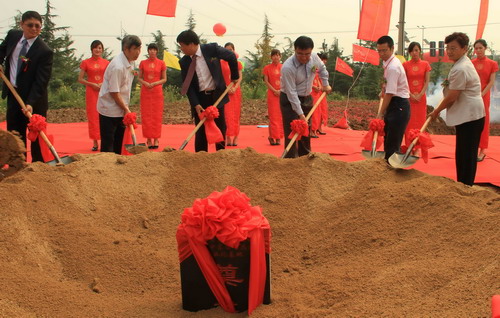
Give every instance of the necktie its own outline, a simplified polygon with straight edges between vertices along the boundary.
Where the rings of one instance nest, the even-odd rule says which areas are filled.
[[[181,94],[184,95],[187,93],[188,89],[193,77],[196,70],[196,56],[195,54],[192,58],[192,61],[188,69],[188,71],[185,79],[182,85]]]
[[[17,73],[18,75],[21,70],[23,62],[21,58],[25,56],[28,50],[28,43],[26,39],[23,39],[22,42],[22,47],[20,52],[19,55],[17,67]]]

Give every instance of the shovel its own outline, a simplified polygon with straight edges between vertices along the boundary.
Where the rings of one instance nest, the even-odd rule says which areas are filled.
[[[418,141],[419,137],[418,136],[412,141],[405,154],[398,153],[396,152],[389,157],[388,161],[391,166],[398,169],[406,168],[411,166],[418,161],[419,157],[411,154],[412,150]],[[420,134],[425,130],[430,122],[431,118],[432,117],[428,117],[426,121],[420,130]]]
[[[195,127],[186,138],[180,147],[179,150],[183,150],[187,145],[190,140],[200,128],[204,123],[206,121],[206,117],[204,117]],[[233,82],[231,82],[226,88],[224,92],[222,94],[216,101],[213,106],[216,107],[221,101],[228,92],[233,86]]]
[[[39,135],[44,141],[51,152],[55,159],[47,162],[46,163],[53,166],[58,165],[66,165],[74,161],[68,156],[59,157],[57,152],[52,144],[43,131],[39,131]],[[27,108],[24,102],[10,82],[2,71],[0,71],[0,76],[4,82],[9,88],[23,110],[25,115],[29,118],[33,117],[32,116],[31,112],[27,111]]]
[[[386,155],[384,151],[378,151],[377,152],[376,147],[378,136],[378,131],[375,131],[373,135],[372,147],[371,150],[362,150],[362,154],[366,159],[375,158],[382,158]],[[377,117],[379,116],[383,102],[383,98],[381,98],[379,104],[378,112],[377,113]]]
[[[148,151],[148,148],[145,143],[141,143],[137,144],[136,136],[135,134],[135,130],[133,124],[130,124],[129,127],[133,144],[125,144],[125,149],[132,154],[137,154]]]
[[[324,97],[326,96],[326,92],[323,92],[318,99],[314,105],[311,110],[306,117],[306,122],[308,122],[310,118],[313,114],[316,109],[319,105]],[[291,148],[294,143],[298,137],[299,133],[295,133],[294,135],[288,144],[281,156],[281,158],[285,158],[286,155]]]

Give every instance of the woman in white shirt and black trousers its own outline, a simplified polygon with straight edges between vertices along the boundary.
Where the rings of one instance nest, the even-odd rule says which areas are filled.
[[[447,109],[446,122],[448,126],[455,126],[456,130],[456,145],[455,156],[457,181],[472,186],[475,178],[477,165],[477,159],[480,137],[484,126],[485,116],[484,106],[481,94],[481,88],[480,79],[471,61],[466,55],[468,51],[469,39],[466,34],[459,32],[455,32],[445,38],[446,50],[448,56],[454,63],[445,82],[444,98],[429,116],[435,120],[443,109]]]

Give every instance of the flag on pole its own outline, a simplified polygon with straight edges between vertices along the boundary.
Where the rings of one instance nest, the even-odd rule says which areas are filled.
[[[149,0],[146,14],[159,16],[170,17],[175,17],[176,8],[177,2],[177,0]]]
[[[181,70],[180,63],[179,65],[179,60],[176,56],[165,50],[164,49],[163,61],[164,61],[166,66],[174,69]]]
[[[486,22],[487,20],[488,12],[489,0],[481,0],[479,16],[477,30],[476,36],[476,40],[480,39],[482,38],[485,27]]]
[[[377,51],[370,49],[354,44],[353,45],[353,59],[354,61],[365,62],[378,66],[380,64],[379,60],[379,56]]]
[[[337,56],[336,61],[335,70],[347,75],[351,77],[353,77],[353,71],[351,67],[344,61],[338,57]]]
[[[363,0],[358,30],[357,38],[368,41],[377,41],[382,36],[388,34],[392,7],[392,0]]]

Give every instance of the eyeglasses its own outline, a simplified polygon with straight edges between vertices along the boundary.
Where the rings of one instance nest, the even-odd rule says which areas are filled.
[[[41,24],[33,23],[26,23],[25,25],[29,28],[33,28],[33,27],[37,29],[41,29]]]
[[[311,53],[302,53],[296,52],[296,55],[301,56],[307,57],[311,56]]]

